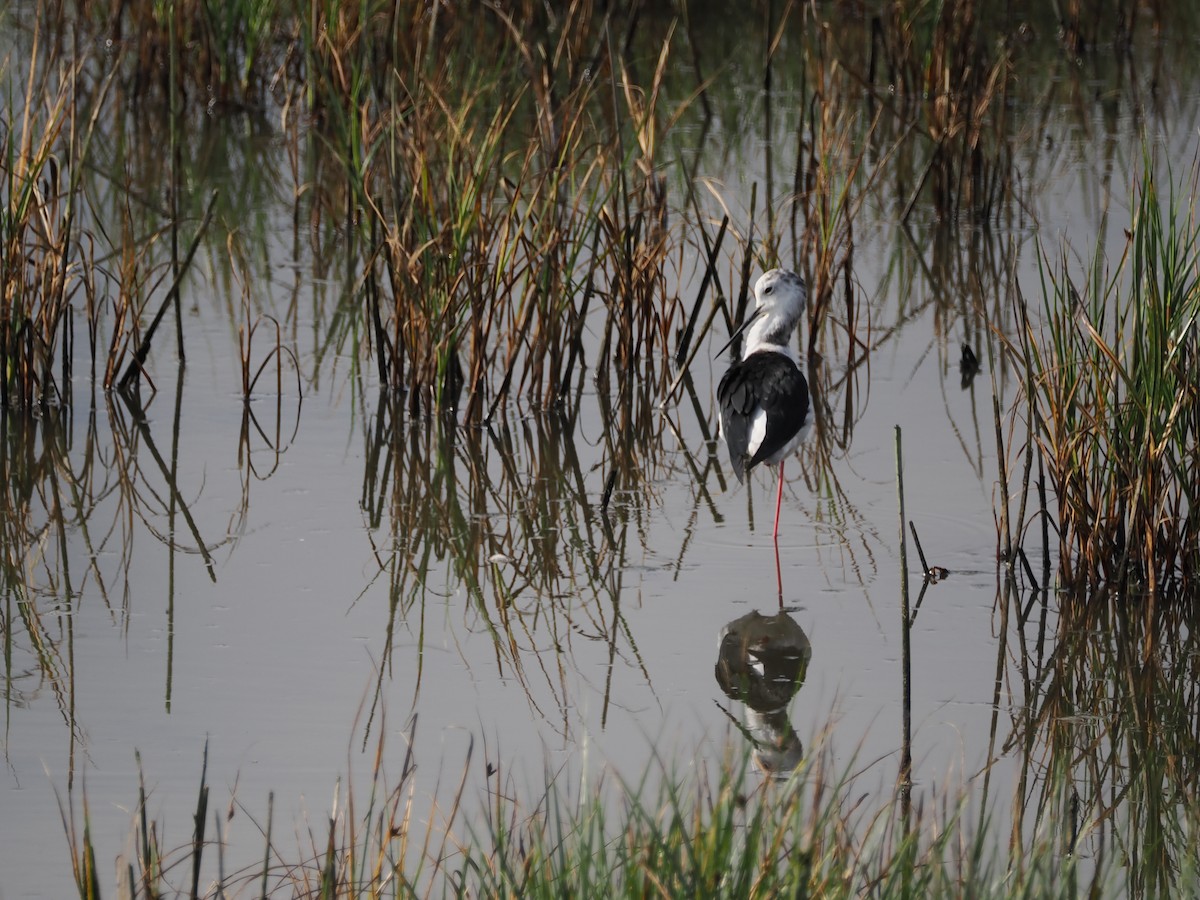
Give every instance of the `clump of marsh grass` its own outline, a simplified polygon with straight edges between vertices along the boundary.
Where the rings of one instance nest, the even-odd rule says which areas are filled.
[[[1181,193],[1174,183],[1160,185],[1147,156],[1124,256],[1112,272],[1098,251],[1084,286],[1078,290],[1062,265],[1056,272],[1044,264],[1041,289],[1047,304],[1046,320],[1040,325],[1022,308],[1024,329],[1009,350],[1026,379],[1033,443],[1026,449],[1043,461],[1056,503],[1059,571],[1065,585],[1112,585],[1124,590],[1155,592],[1174,580],[1193,578],[1200,569],[1200,470],[1200,396],[1196,383],[1198,317],[1200,313],[1200,225],[1194,217],[1198,175],[1194,169],[1189,187]]]
[[[1102,861],[1090,872],[1062,848],[1051,822],[1007,860],[990,828],[972,835],[963,823],[960,800],[921,805],[903,821],[893,800],[874,807],[856,796],[855,778],[833,767],[828,747],[819,748],[790,780],[761,782],[735,756],[681,775],[652,766],[637,781],[625,782],[609,774],[567,790],[553,775],[530,808],[499,759],[476,760],[471,748],[446,804],[419,808],[412,779],[421,755],[414,747],[415,723],[409,727],[398,776],[389,779],[383,738],[373,752],[370,777],[356,789],[340,782],[327,819],[299,839],[308,845],[291,851],[281,846],[270,797],[264,821],[251,820],[251,838],[234,841],[235,811],[250,817],[246,804],[234,799],[225,810],[212,810],[205,764],[195,807],[191,840],[169,851],[163,828],[149,817],[142,775],[131,825],[130,851],[117,863],[123,896],[281,896],[325,898],[473,896],[484,897],[610,896],[823,897],[1075,897],[1081,889],[1101,897],[1110,883],[1112,864]],[[81,829],[71,808],[62,810],[80,897],[99,897],[103,888],[85,794]],[[475,796],[484,802],[479,816],[469,812]],[[260,860],[228,870],[235,858]],[[1172,886],[1187,889],[1186,874]]]
[[[417,16],[363,7],[313,6],[297,19],[297,56],[306,60],[302,73],[289,70],[288,90],[303,96],[303,115],[284,116],[289,125],[309,124],[320,138],[317,170],[302,190],[315,218],[334,221],[346,253],[346,295],[325,349],[356,341],[356,353],[373,361],[382,386],[405,395],[410,412],[460,410],[467,421],[491,421],[516,396],[542,408],[562,403],[590,366],[598,383],[626,388],[636,379],[659,383],[665,377],[664,348],[679,309],[662,270],[672,252],[683,253],[679,235],[669,230],[658,138],[687,104],[666,113],[663,88],[671,55],[673,28],[665,29],[649,73],[636,66],[628,45],[640,4],[616,16],[585,0],[552,11],[532,3],[488,7],[476,16],[437,6]]]
[[[0,291],[0,407],[29,409],[71,404],[77,312],[83,315],[94,383],[99,365],[104,388],[129,387],[142,375],[152,336],[171,302],[177,305],[181,280],[212,215],[212,202],[158,313],[141,335],[141,323],[154,239],[135,235],[128,190],[117,213],[120,221],[119,240],[114,244],[90,203],[84,174],[94,162],[91,147],[113,80],[111,74],[88,91],[83,88],[85,61],[59,67],[46,48],[40,17],[36,19],[27,57],[19,62],[25,94],[19,99],[12,97],[14,71],[6,69],[9,106],[17,115],[11,120],[0,120]],[[100,323],[107,312],[112,318],[106,334]],[[122,376],[119,369],[130,354],[133,358]],[[113,245],[110,255],[103,252],[105,241]]]
[[[1012,173],[1004,145],[990,146],[989,135],[1008,133],[1004,121],[1010,64],[1007,40],[995,40],[995,24],[987,21],[975,0],[958,0],[940,4],[896,4],[891,8],[892,26],[881,31],[882,63],[897,91],[897,104],[912,116],[918,133],[928,140],[930,153],[903,216],[907,220],[923,189],[928,188],[933,207],[941,219],[953,220],[965,212],[985,222],[998,210],[998,199],[1007,189]]]
[[[39,4],[37,14],[52,41],[61,48],[74,42],[103,44],[116,61],[121,88],[139,112],[151,112],[162,103],[179,103],[201,109],[262,108],[270,97],[273,76],[288,57],[289,22],[296,14],[293,3],[273,3],[266,0],[221,0],[217,3],[191,0],[169,3],[141,0],[115,5],[84,0],[71,5]]]
[[[70,303],[79,290],[95,295],[91,268],[79,266],[75,251],[80,237],[75,232],[78,184],[88,131],[77,119],[73,91],[74,72],[69,70],[58,77],[46,73],[40,33],[33,34],[23,97],[12,97],[14,82],[8,79],[7,107],[16,115],[4,118],[0,130],[0,292],[0,408],[32,407],[62,403],[70,388],[71,353],[69,334]]]
[[[395,105],[406,113],[380,121],[368,202],[376,222],[375,253],[365,278],[379,375],[385,385],[407,391],[411,411],[457,408],[464,388],[466,418],[490,421],[515,394],[538,406],[553,406],[569,393],[572,377],[584,374],[584,329],[593,328],[600,337],[593,368],[603,389],[613,373],[621,385],[635,378],[655,383],[665,378],[665,344],[679,308],[667,292],[662,270],[670,248],[662,183],[655,171],[661,83],[671,47],[668,33],[650,81],[642,86],[628,68],[606,19],[586,3],[573,3],[564,15],[546,21],[531,8],[492,13],[499,23],[443,38],[444,43],[491,38],[500,57],[520,66],[528,81],[506,93],[499,69],[472,70],[466,79],[442,67],[393,73]]]

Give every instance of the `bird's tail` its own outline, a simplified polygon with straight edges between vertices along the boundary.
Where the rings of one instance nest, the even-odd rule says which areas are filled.
[[[736,455],[731,455],[731,465],[735,475],[739,483],[744,483],[748,469],[749,456],[745,454],[738,454]]]

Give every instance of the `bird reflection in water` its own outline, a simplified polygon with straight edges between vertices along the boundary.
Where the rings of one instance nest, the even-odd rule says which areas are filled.
[[[787,778],[803,761],[803,746],[789,719],[787,707],[804,682],[811,653],[811,645],[803,629],[784,611],[766,617],[755,610],[727,624],[721,631],[715,676],[723,692],[731,699],[745,703],[747,725],[738,727],[752,744],[754,761],[770,778]]]

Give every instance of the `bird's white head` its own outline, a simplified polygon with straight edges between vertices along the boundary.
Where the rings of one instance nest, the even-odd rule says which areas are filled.
[[[791,337],[805,311],[807,299],[807,290],[803,279],[793,271],[782,269],[772,269],[763,274],[755,285],[756,309],[747,336],[744,351],[745,355],[768,347],[788,351]]]

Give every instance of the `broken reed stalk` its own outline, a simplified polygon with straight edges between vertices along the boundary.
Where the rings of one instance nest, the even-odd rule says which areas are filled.
[[[914,523],[910,520],[908,524],[921,562],[922,570],[928,580],[930,570]]]
[[[128,391],[142,372],[144,364],[149,354],[151,341],[160,323],[168,308],[177,301],[182,282],[188,271],[192,260],[207,229],[212,217],[215,204],[219,194],[218,189],[212,189],[203,217],[176,275],[157,313],[135,349],[134,358],[130,361],[117,387],[122,391]]]

